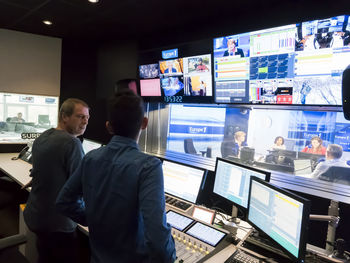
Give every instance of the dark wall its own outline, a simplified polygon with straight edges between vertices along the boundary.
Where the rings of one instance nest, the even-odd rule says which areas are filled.
[[[84,135],[85,138],[93,139],[105,143],[109,141],[110,137],[105,128],[106,114],[106,103],[109,97],[113,95],[115,82],[121,79],[128,78],[135,78],[137,70],[137,46],[136,41],[124,41],[105,44],[76,40],[64,39],[62,47],[61,89],[60,104],[66,99],[70,97],[75,97],[83,100],[87,102],[90,108],[90,118],[87,130]]]

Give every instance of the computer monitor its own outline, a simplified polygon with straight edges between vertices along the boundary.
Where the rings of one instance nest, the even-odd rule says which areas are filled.
[[[86,154],[92,150],[95,149],[99,148],[103,145],[101,143],[87,139],[84,138],[82,145],[83,149],[85,153]]]
[[[164,189],[165,193],[169,194],[187,201],[194,203],[196,203],[197,199],[203,179],[206,173],[206,170],[194,167],[186,164],[182,164],[168,160],[164,160],[162,165],[163,169],[164,181]]]
[[[308,153],[302,152],[298,152],[297,158],[300,159],[310,159],[308,160],[318,161],[320,159],[325,158],[325,155],[315,154]]]
[[[216,162],[214,183],[213,192],[214,193],[230,201],[235,205],[245,208],[247,208],[248,202],[248,198],[250,183],[250,177],[255,176],[264,180],[269,181],[270,179],[270,173],[266,171],[259,170],[251,167],[229,161],[221,158],[217,158]]]
[[[288,157],[292,159],[297,159],[297,152],[289,150],[278,150],[278,156],[284,157]]]
[[[247,219],[255,228],[265,233],[270,238],[276,242],[295,262],[303,262],[305,256],[306,246],[306,241],[310,211],[310,201],[296,195],[288,191],[282,189],[253,176],[250,183],[250,187]]]

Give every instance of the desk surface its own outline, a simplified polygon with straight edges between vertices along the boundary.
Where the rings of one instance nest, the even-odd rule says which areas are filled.
[[[19,156],[18,155],[18,153],[0,153],[0,168],[3,172],[22,186],[28,183],[31,179],[30,174],[30,170],[32,167],[32,165],[20,159],[16,160],[12,160],[11,158]]]

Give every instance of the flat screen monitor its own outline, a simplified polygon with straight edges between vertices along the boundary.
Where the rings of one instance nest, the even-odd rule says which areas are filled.
[[[213,103],[212,66],[211,61],[211,54],[200,55],[160,61],[157,67],[153,64],[141,65],[139,66],[140,86],[140,93],[145,101],[172,103]],[[158,69],[159,74],[157,76],[155,68]],[[152,74],[152,69],[155,73]]]
[[[206,225],[199,222],[197,222],[191,226],[185,233],[198,239],[201,241],[206,243],[214,247],[216,247],[221,240],[227,235],[226,233],[209,226]]]
[[[247,217],[249,222],[256,228],[264,233],[273,240],[296,262],[304,262],[306,247],[306,240],[308,229],[308,225],[310,213],[310,201],[307,200],[292,193],[270,184],[258,178],[254,177],[251,181],[248,206],[248,212]]]
[[[312,164],[310,159],[302,159],[298,160],[294,160],[294,174],[297,175],[307,175],[312,173]]]
[[[298,152],[298,156],[297,154],[298,159],[307,159],[317,161],[320,159],[325,158],[325,155],[315,154],[308,153],[302,152]]]
[[[230,201],[235,205],[245,208],[247,208],[248,202],[248,198],[250,183],[250,177],[255,176],[264,180],[269,181],[270,177],[270,173],[265,171],[260,170],[247,166],[229,161],[221,158],[217,158],[216,162],[214,183],[213,192],[214,193]]]
[[[297,159],[297,154],[299,154],[295,151],[287,150],[278,150],[278,156],[284,157],[288,157],[294,160],[295,159]]]
[[[214,61],[215,101],[219,103],[270,104],[319,105],[330,105],[337,106],[342,105],[341,87],[342,73],[349,63],[350,57],[349,30],[345,25],[349,25],[349,15],[342,15],[334,17],[305,22],[251,32],[215,38],[213,43],[214,53]]]
[[[140,79],[150,79],[159,78],[159,64],[157,63],[155,63],[153,64],[140,65],[139,68],[139,75]]]
[[[177,163],[172,161],[164,160],[162,165],[164,178],[164,189],[165,193],[169,194],[182,199],[188,201],[192,203],[196,203],[197,199],[200,189],[206,170],[198,168],[192,167],[193,166]]]
[[[190,218],[175,212],[171,210],[169,210],[166,215],[167,217],[167,224],[168,222],[171,226],[172,227],[180,231],[182,231],[190,225],[194,220]]]
[[[83,149],[85,153],[86,154],[92,150],[99,148],[103,145],[102,144],[98,142],[92,140],[86,139],[84,139],[82,145]]]
[[[140,82],[140,93],[141,97],[161,97],[161,90],[160,83],[160,79],[141,79]]]

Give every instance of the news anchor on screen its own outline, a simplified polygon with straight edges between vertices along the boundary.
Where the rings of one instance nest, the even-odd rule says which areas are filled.
[[[165,74],[177,73],[177,69],[174,67],[173,66],[173,61],[167,61],[167,67],[164,71],[164,75]]]
[[[244,54],[242,49],[238,48],[237,49],[236,42],[234,39],[230,39],[227,41],[227,45],[228,49],[224,52],[223,56],[235,56],[239,55],[240,57],[244,57]]]
[[[245,146],[248,146],[245,140],[246,140],[246,133],[242,131],[238,131],[236,132],[235,132],[233,140],[232,139],[224,140],[221,145],[221,149],[222,157],[225,158],[229,156],[239,157],[240,149]]]
[[[326,146],[325,148],[322,144],[323,142],[321,138],[317,136],[315,136],[311,138],[311,144],[305,147],[302,151],[303,152],[313,154],[325,155],[326,153]]]

